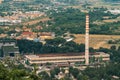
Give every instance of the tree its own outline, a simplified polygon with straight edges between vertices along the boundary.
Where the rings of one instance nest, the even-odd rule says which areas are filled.
[[[43,79],[41,80],[51,80],[51,79],[47,72],[43,71],[44,72],[40,72],[38,75]]]
[[[63,78],[59,80],[72,80],[70,77],[66,76]]]
[[[54,69],[50,71],[51,77],[51,78],[55,78],[55,75],[59,75],[57,74],[60,73],[60,68],[56,67]]]
[[[117,50],[116,49],[116,46],[112,46],[109,48],[113,51]]]
[[[4,30],[0,28],[0,34],[3,34],[4,32]]]
[[[60,46],[58,45],[63,44],[67,41],[65,39],[58,37],[57,38],[51,39],[46,39],[46,45]]]
[[[85,50],[85,45],[84,44],[80,44],[79,47],[79,52],[84,52]]]
[[[100,47],[98,50],[98,51],[107,53],[111,51],[110,50],[106,48]]]
[[[0,79],[3,80],[9,80],[10,79],[9,76],[10,78],[9,73],[8,69],[5,68],[3,64],[0,63]]]
[[[42,78],[37,75],[33,73],[29,75],[29,78],[33,80],[42,80],[40,79]],[[28,78],[28,80],[29,80],[29,79]]]
[[[78,74],[79,74],[79,70],[77,68],[69,67],[69,74],[71,74],[75,77],[73,78],[77,78]]]
[[[60,74],[60,68],[56,67],[54,69],[56,75],[58,75],[59,72]]]
[[[94,48],[90,47],[89,50],[90,52],[94,53],[95,52]]]
[[[17,40],[17,44],[19,48],[21,54],[22,53],[40,53],[40,50],[42,46],[42,43],[40,42],[35,42],[27,40]]]
[[[50,74],[52,79],[55,78],[56,73],[55,72],[54,70],[50,70]]]
[[[79,73],[79,70],[76,68],[74,68],[71,73],[74,77],[74,78],[78,78],[77,77]]]
[[[117,50],[119,53],[120,51],[120,45]]]
[[[13,80],[20,80],[24,77],[26,77],[26,72],[23,70],[13,69],[10,73],[10,79]]]
[[[80,75],[80,73],[77,77],[77,80],[89,80],[88,76],[86,75]],[[97,79],[96,78],[96,80],[97,80]]]

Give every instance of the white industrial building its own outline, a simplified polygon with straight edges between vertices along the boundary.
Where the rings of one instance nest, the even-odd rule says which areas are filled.
[[[73,63],[77,62],[85,64],[85,53],[58,53],[56,54],[46,54],[32,55],[25,55],[25,60],[28,60],[30,64],[44,64],[48,63],[61,64],[66,63],[67,65],[68,62]],[[107,61],[107,63],[110,59],[110,55],[102,52],[99,52],[95,53],[90,53],[89,58],[90,61],[97,62],[102,62],[100,61],[105,62]]]

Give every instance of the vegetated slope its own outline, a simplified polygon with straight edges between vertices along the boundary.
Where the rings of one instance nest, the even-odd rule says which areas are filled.
[[[90,47],[92,47],[96,49],[101,48],[99,47],[109,48],[114,44],[108,44],[108,41],[111,40],[115,40],[120,39],[120,36],[118,35],[90,35]],[[74,42],[75,41],[77,43],[82,44],[80,43],[85,43],[85,35],[83,34],[74,34],[75,38]],[[115,44],[118,45],[120,44]]]
[[[82,12],[77,9],[69,8],[68,9],[57,11],[58,12],[54,11],[53,11],[49,13],[53,13],[49,15],[52,19],[53,20],[48,23],[49,27],[46,28],[46,26],[44,30],[47,31],[51,31],[56,33],[57,34],[62,34],[68,32],[75,34],[84,34],[85,32],[85,13]],[[103,11],[106,11],[105,8],[95,8],[94,10],[89,12],[90,18],[90,33],[93,34],[110,34],[114,35],[118,34],[116,35],[120,34],[119,29],[120,31],[119,25],[120,27],[120,23],[118,22],[109,23],[101,24],[93,24],[93,22],[98,21],[104,22],[102,21],[107,19],[104,19],[103,17],[107,16],[109,20],[110,19],[115,19],[120,15],[114,15],[110,13],[106,13]]]

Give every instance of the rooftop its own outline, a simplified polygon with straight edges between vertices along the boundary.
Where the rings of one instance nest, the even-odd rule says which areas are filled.
[[[47,54],[48,53],[44,54],[34,55],[25,55],[25,56],[30,58],[34,58],[47,57],[58,57],[71,56],[81,56],[86,54],[84,53],[51,53]],[[101,55],[99,54],[104,55],[107,53],[101,52],[97,52],[95,53],[90,53],[90,55]]]
[[[22,35],[33,35],[33,32],[26,32],[28,31],[24,32],[23,31]]]

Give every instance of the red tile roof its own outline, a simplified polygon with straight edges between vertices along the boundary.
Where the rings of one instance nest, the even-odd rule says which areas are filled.
[[[33,35],[33,32],[23,32],[22,35]]]

